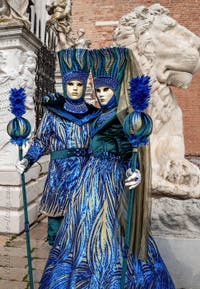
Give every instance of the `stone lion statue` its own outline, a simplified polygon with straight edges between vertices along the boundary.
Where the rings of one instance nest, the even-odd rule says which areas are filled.
[[[191,197],[200,198],[200,172],[199,168],[184,158],[185,151],[184,144],[182,113],[171,90],[170,86],[182,88],[187,88],[191,81],[193,75],[200,66],[200,38],[179,24],[169,16],[169,11],[164,7],[159,4],[154,4],[148,8],[144,6],[139,6],[132,11],[121,18],[113,36],[113,40],[115,45],[125,46],[132,49],[135,57],[138,62],[143,74],[148,74],[152,81],[151,100],[149,112],[153,119],[154,125],[153,133],[151,139],[152,171],[152,180],[153,192],[163,193],[169,195],[174,195],[186,198]]]

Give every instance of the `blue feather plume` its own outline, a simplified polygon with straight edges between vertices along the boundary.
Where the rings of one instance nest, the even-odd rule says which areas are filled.
[[[10,91],[10,98],[9,96],[11,112],[18,118],[20,118],[24,113],[25,115],[25,102],[26,96],[24,88],[18,88],[20,89],[12,88]]]
[[[131,79],[129,83],[130,87],[129,91],[129,95],[130,103],[133,109],[136,111],[140,112],[144,110],[148,107],[150,96],[150,91],[151,87],[149,83],[150,82],[150,78],[151,77],[147,76],[142,75],[144,76],[133,78]]]

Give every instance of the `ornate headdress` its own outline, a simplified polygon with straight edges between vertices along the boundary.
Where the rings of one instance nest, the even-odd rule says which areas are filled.
[[[90,51],[90,57],[91,69],[94,81],[94,87],[97,88],[101,86],[107,86],[111,88],[114,92],[117,99],[118,99],[120,89],[120,85],[123,78],[124,72],[126,65],[128,57],[128,50],[127,48],[117,47],[113,47],[111,48],[107,48],[95,49]]]
[[[59,61],[63,87],[64,96],[66,97],[66,83],[71,80],[79,80],[83,82],[85,87],[86,87],[86,85],[89,74],[90,67],[89,60],[88,50],[84,49],[80,49],[68,48],[69,49],[62,50],[58,52],[58,57]]]

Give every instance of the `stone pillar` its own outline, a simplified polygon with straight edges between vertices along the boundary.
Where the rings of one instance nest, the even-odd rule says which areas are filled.
[[[24,87],[27,95],[26,102],[26,114],[23,116],[28,119],[31,123],[33,135],[35,127],[35,115],[34,106],[35,84],[36,53],[38,49],[42,44],[33,34],[22,25],[1,26],[0,27],[0,197],[0,233],[19,233],[23,231],[24,227],[23,203],[21,190],[20,175],[16,172],[15,165],[18,158],[18,147],[8,141],[10,140],[6,130],[8,122],[14,117],[9,110],[9,92],[11,88],[15,88]],[[30,225],[36,220],[38,215],[38,201],[41,194],[44,180],[44,175],[47,170],[48,157],[47,156],[41,160],[41,166],[37,164],[30,169],[26,175],[28,208]],[[29,145],[25,145],[24,152],[27,150]]]

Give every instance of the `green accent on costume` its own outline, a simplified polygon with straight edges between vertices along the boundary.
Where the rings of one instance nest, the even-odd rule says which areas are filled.
[[[114,119],[108,120],[107,120],[101,125],[101,129],[95,134],[94,135],[90,142],[90,147],[95,155],[96,156],[101,157],[102,154],[106,152],[106,153],[110,153],[117,156],[120,156],[123,162],[127,163],[131,157],[132,153],[132,147],[130,143],[126,137],[124,135],[123,129],[121,124],[115,114]]]
[[[60,227],[61,223],[63,219],[63,217],[48,217],[48,224],[47,239],[50,246],[53,246],[57,233]]]
[[[134,202],[134,198],[135,190],[133,189],[132,188],[129,192],[128,204],[127,217],[126,222],[126,226],[124,242],[124,250],[123,263],[122,270],[121,287],[119,288],[124,289],[125,287],[125,282],[127,269],[128,263],[127,265],[128,259],[128,251],[130,247],[130,243],[131,225],[131,218],[133,210]],[[132,160],[131,169],[133,172],[136,170],[137,166],[137,152],[133,152],[132,156]]]
[[[51,160],[60,159],[62,159],[75,156],[85,156],[87,154],[88,150],[86,149],[71,148],[69,149],[55,151],[51,151],[50,154]]]

